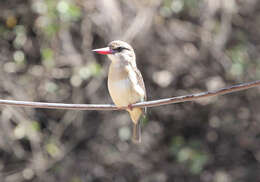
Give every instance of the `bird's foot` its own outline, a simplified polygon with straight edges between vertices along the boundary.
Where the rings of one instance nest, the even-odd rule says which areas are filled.
[[[133,108],[132,104],[130,104],[129,103],[128,108],[131,112],[133,109]]]

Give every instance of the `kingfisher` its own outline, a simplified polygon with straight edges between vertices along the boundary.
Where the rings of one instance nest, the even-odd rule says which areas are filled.
[[[127,107],[126,112],[127,110],[129,114],[133,123],[133,128],[132,141],[135,143],[141,143],[141,119],[145,117],[146,108],[132,108],[132,104],[139,102],[146,101],[146,91],[144,82],[141,73],[138,69],[136,63],[136,56],[133,48],[127,43],[120,40],[116,40],[109,43],[107,47],[92,50],[95,52],[103,55],[107,55],[111,63],[109,68],[108,79],[108,87],[109,93],[114,103],[118,107]]]

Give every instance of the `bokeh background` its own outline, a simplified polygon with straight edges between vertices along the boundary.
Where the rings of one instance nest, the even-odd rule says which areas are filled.
[[[0,0],[0,98],[6,99],[49,102],[107,104],[112,103],[108,93],[106,81],[109,62],[105,56],[93,55],[92,49],[106,46],[111,40],[120,39],[129,42],[135,49],[137,56],[137,64],[143,75],[148,93],[148,100],[177,96],[211,90],[239,83],[260,79],[260,2],[255,0],[83,0]],[[260,181],[260,101],[259,88],[193,102],[176,104],[151,108],[148,113],[148,121],[143,124],[142,145],[131,144],[131,124],[128,114],[122,111],[83,111],[40,109],[1,106],[0,117],[0,181],[7,182],[55,182],[59,181],[68,182],[130,182],[134,181],[151,182],[191,182],[195,181],[210,182],[253,182]]]

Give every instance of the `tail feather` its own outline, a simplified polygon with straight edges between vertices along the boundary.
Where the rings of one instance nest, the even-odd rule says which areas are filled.
[[[141,141],[141,121],[140,121],[142,117],[143,113],[143,110],[139,108],[136,108],[132,110],[128,110],[129,113],[131,117],[133,124],[133,135],[132,139],[134,143],[140,143]]]
[[[138,123],[134,123],[133,126],[133,135],[132,139],[134,143],[141,143],[141,122],[136,122]]]

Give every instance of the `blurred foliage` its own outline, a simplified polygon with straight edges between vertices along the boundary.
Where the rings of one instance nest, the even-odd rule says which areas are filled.
[[[105,56],[94,55],[91,50],[107,45],[111,40],[119,39],[127,41],[134,47],[137,57],[137,64],[144,78],[149,100],[181,95],[215,89],[241,82],[260,79],[260,2],[256,0],[245,1],[227,0],[142,0],[138,1],[108,0],[0,0],[0,93],[2,99],[70,103],[96,103],[103,104],[112,102],[107,91],[106,75],[109,63]],[[204,182],[259,181],[260,141],[259,89],[252,89],[247,91],[214,98],[205,99],[190,103],[184,103],[148,109],[148,116],[144,121],[141,145],[131,144],[131,123],[128,114],[122,111],[114,112],[80,111],[2,107],[0,113],[0,182],[47,181],[81,182],[90,181],[155,181],[159,182],[174,181],[200,181]]]
[[[203,145],[198,141],[194,140],[190,141],[187,143],[182,136],[177,136],[175,137],[174,137],[171,145],[170,148],[171,153],[174,155],[179,163],[184,163],[189,167],[191,172],[195,174],[198,174],[202,172],[204,166],[207,162],[209,157],[207,156],[208,154],[207,153],[202,151],[202,149]]]

